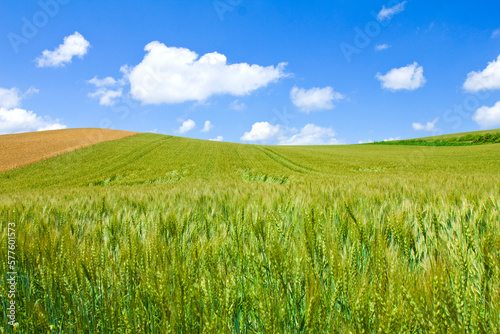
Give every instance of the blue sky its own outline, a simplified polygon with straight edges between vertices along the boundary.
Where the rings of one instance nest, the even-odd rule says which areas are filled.
[[[97,1],[57,0],[25,1],[1,0],[0,9],[0,134],[61,128],[102,127],[143,132],[154,132],[204,139],[215,139],[233,142],[276,144],[352,144],[396,138],[410,138],[500,127],[500,4],[496,1],[318,1],[249,1],[245,0],[159,1]]]

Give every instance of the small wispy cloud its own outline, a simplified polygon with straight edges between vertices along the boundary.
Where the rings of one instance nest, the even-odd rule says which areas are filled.
[[[234,101],[230,103],[229,108],[236,111],[242,111],[246,109],[246,107],[245,103],[241,102],[238,101],[240,100],[234,100]]]
[[[491,38],[496,38],[500,37],[500,28],[495,30],[492,33]]]
[[[90,80],[88,80],[88,83],[95,85],[96,87],[100,87],[113,86],[118,84],[118,81],[115,79],[109,76],[102,79],[100,79],[96,76]]]
[[[120,88],[116,90],[113,90],[105,88],[99,88],[98,90],[92,93],[89,93],[89,96],[93,98],[99,98],[99,101],[100,105],[107,106],[111,106],[115,104],[116,103],[116,99],[122,96],[122,89]]]
[[[439,120],[439,118],[437,118],[432,121],[425,124],[416,123],[412,123],[412,126],[414,130],[419,131],[425,131],[432,132],[437,131],[436,125]]]
[[[91,98],[98,98],[100,105],[109,106],[113,106],[118,98],[122,96],[123,89],[115,86],[123,86],[125,83],[123,79],[117,80],[109,76],[102,79],[100,79],[96,76],[88,81],[88,83],[93,84],[97,89],[96,91],[88,94]],[[113,89],[108,87],[116,87]]]
[[[375,50],[377,51],[381,51],[389,49],[391,46],[387,44],[378,44],[375,46]]]
[[[206,121],[205,121],[203,129],[202,128],[201,132],[208,132],[213,128],[213,124],[208,120]]]
[[[394,141],[400,140],[402,139],[398,136],[399,137],[391,137],[387,139],[382,140],[385,142]]]
[[[384,20],[388,20],[392,18],[395,15],[403,11],[404,11],[407,1],[403,1],[403,2],[396,5],[392,7],[387,8],[383,6],[377,17],[380,21]]]
[[[208,139],[211,141],[215,141],[219,142],[223,141],[223,136],[217,136],[216,138]]]

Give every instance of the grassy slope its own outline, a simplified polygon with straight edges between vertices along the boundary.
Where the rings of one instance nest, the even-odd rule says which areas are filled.
[[[462,137],[468,135],[482,135],[490,133],[496,133],[500,132],[500,129],[492,129],[490,130],[474,131],[470,132],[456,133],[443,135],[417,138],[414,139],[426,140],[445,139],[460,137]]]
[[[153,134],[142,134],[136,136],[106,143],[102,143],[44,161],[0,174],[0,184],[4,192],[18,191],[41,188],[61,188],[82,187],[89,188],[89,185],[128,186],[151,183],[155,184],[173,182],[179,179],[195,181],[202,180],[209,182],[227,179],[242,181],[242,173],[247,170],[254,174],[276,177],[288,177],[299,182],[328,179],[338,176],[357,177],[375,173],[382,177],[390,175],[407,176],[429,172],[452,171],[469,175],[484,173],[500,175],[498,164],[500,160],[498,153],[500,145],[489,145],[482,147],[439,147],[429,148],[415,147],[351,146],[285,147],[248,145],[213,142]]]
[[[278,333],[361,332],[495,332],[500,326],[500,144],[460,147],[362,146],[270,147],[211,142],[152,134],[141,135],[103,143],[0,174],[0,223],[16,222],[19,281],[17,301],[21,332],[117,332],[227,333],[234,332]],[[0,249],[0,272],[7,272],[6,246]],[[0,230],[0,244],[7,245],[7,229]],[[4,280],[0,286],[0,302],[6,303]],[[248,182],[244,180],[271,180],[267,182]],[[0,315],[0,328],[6,319]],[[272,182],[287,179],[285,184]]]

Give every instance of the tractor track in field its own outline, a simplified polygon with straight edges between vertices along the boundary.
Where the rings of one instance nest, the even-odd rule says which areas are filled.
[[[314,169],[307,167],[301,165],[283,156],[268,148],[264,147],[257,147],[259,150],[265,154],[271,159],[282,166],[295,172],[302,174],[314,172],[318,173],[318,171]]]
[[[175,137],[169,136],[171,137],[163,138],[161,139],[141,148],[141,149],[131,153],[132,154],[126,153],[117,157],[114,160],[107,164],[108,168],[105,168],[100,170],[91,177],[94,178],[99,178],[100,175],[115,174],[120,170],[142,158],[162,146],[165,142],[173,139]],[[89,178],[89,175],[82,175],[79,179],[85,178]],[[121,160],[126,158],[125,162]]]

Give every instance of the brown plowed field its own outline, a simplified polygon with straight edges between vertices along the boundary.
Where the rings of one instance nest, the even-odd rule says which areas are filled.
[[[35,162],[46,159],[71,151],[102,142],[119,139],[137,134],[137,132],[92,128],[85,128],[83,129],[69,129],[46,131],[4,135],[0,135],[0,172],[29,164]]]

